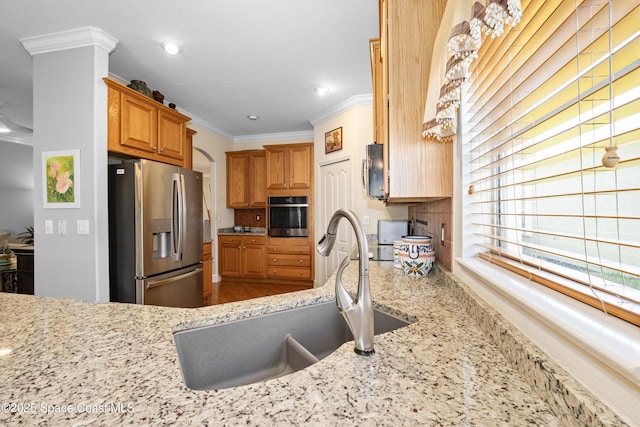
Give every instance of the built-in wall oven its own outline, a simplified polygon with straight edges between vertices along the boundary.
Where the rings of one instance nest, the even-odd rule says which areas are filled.
[[[305,237],[309,235],[308,223],[309,213],[308,211],[309,207],[307,196],[289,196],[285,197],[268,197],[268,232],[270,237]]]

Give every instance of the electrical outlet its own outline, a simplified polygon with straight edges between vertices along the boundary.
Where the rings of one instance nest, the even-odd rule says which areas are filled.
[[[363,218],[363,225],[369,225],[370,223],[370,216],[368,215],[364,215]]]
[[[440,242],[443,247],[445,244],[445,225],[443,222],[441,225],[441,242]]]
[[[256,221],[260,221],[260,217],[261,218],[259,214],[257,214],[256,217]]]

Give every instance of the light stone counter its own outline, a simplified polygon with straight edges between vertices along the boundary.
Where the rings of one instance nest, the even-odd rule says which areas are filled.
[[[333,299],[333,279],[324,287],[288,294],[197,309],[183,309],[110,303],[100,304],[0,293],[0,349],[11,349],[10,354],[0,355],[0,425],[188,425],[358,425],[385,426],[418,425],[436,426],[480,425],[487,426],[624,425],[599,401],[581,390],[574,402],[576,386],[568,376],[558,376],[554,362],[540,359],[534,347],[520,341],[521,337],[501,320],[450,275],[439,273],[420,279],[406,277],[389,262],[372,262],[370,274],[374,301],[418,320],[412,325],[375,338],[376,355],[362,358],[353,352],[353,341],[344,345],[327,358],[299,372],[263,383],[221,390],[193,391],[184,386],[171,332]],[[521,345],[520,355],[535,361],[532,366],[544,366],[546,380],[538,380],[534,371],[531,375],[543,391],[538,395],[505,356]],[[349,265],[342,279],[353,290],[357,280],[357,264]],[[491,340],[491,324],[500,325],[499,340],[510,344],[504,353]],[[558,378],[570,384],[568,393],[558,384]]]

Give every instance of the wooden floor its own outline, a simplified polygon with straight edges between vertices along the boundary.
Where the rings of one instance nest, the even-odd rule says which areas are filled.
[[[213,305],[250,299],[279,294],[304,290],[313,286],[265,283],[257,283],[249,281],[245,282],[235,281],[224,281],[213,283],[211,296],[208,305]]]

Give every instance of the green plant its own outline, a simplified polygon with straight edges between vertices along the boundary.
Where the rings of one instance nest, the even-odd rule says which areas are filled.
[[[18,234],[18,239],[22,241],[24,243],[29,245],[33,245],[34,241],[34,227],[32,226],[28,226],[30,227],[25,227],[27,231]]]

